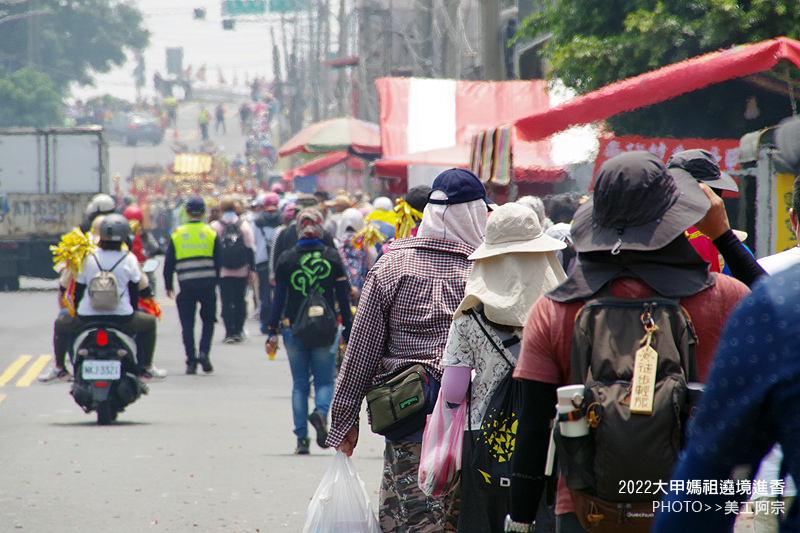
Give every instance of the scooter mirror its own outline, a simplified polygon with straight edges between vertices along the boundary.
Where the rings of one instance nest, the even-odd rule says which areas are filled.
[[[158,259],[150,258],[145,261],[142,266],[142,271],[146,273],[155,272],[159,265]]]

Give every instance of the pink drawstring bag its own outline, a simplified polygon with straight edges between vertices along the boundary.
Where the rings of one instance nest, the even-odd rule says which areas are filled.
[[[454,489],[460,477],[463,441],[468,399],[454,409],[449,408],[440,391],[433,412],[428,416],[423,436],[418,481],[419,486],[426,495],[434,497],[442,497]]]

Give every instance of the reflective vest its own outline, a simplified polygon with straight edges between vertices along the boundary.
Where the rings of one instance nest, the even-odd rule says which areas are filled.
[[[199,221],[184,224],[180,226],[172,233],[171,237],[175,251],[176,262],[175,269],[179,282],[209,278],[216,278],[217,274],[214,261],[214,245],[217,235],[215,231],[207,224]]]

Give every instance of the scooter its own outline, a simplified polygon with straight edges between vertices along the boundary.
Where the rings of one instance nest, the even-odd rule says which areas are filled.
[[[116,420],[118,414],[124,411],[125,407],[149,391],[148,386],[137,376],[136,344],[134,339],[115,327],[101,322],[88,324],[78,334],[74,344],[74,381],[70,392],[77,404],[83,408],[86,413],[96,411],[98,425],[106,425]]]
[[[141,396],[149,393],[148,385],[139,378],[137,370],[137,349],[135,340],[113,324],[98,321],[86,324],[77,334],[73,346],[74,362],[74,380],[70,393],[76,402],[87,414],[93,411],[97,412],[97,424],[106,426],[116,420],[118,414]],[[157,260],[153,259],[145,262],[142,269],[146,273],[158,267]]]

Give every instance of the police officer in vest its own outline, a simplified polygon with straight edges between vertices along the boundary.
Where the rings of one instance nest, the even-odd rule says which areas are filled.
[[[165,288],[169,298],[173,298],[173,272],[177,273],[180,290],[176,298],[186,356],[187,369],[185,374],[195,374],[198,362],[206,374],[213,371],[209,356],[216,318],[216,287],[219,275],[219,252],[221,244],[216,232],[202,220],[205,212],[205,204],[203,198],[194,196],[188,199],[185,206],[189,221],[181,225],[172,233],[165,256],[164,271]],[[199,349],[195,349],[194,326],[198,302],[202,324],[202,329]]]

